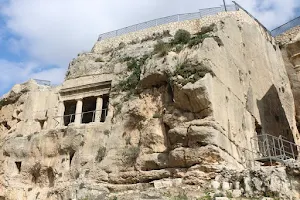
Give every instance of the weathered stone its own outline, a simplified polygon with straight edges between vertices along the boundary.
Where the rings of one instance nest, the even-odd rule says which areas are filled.
[[[252,138],[261,133],[268,133],[277,136],[283,133],[288,140],[297,143],[299,134],[297,130],[294,101],[297,96],[292,93],[290,81],[278,48],[273,39],[269,37],[253,19],[240,10],[207,17],[202,20],[193,20],[168,24],[103,41],[97,42],[91,52],[81,54],[71,62],[63,85],[56,87],[42,86],[33,81],[15,86],[0,102],[0,197],[11,199],[99,199],[117,198],[124,199],[153,199],[188,198],[195,199],[205,196],[205,190],[210,191],[211,187],[224,196],[227,190],[235,197],[260,197],[267,193],[283,199],[299,198],[299,164],[286,162],[287,168],[274,166],[268,167],[250,168],[253,162]],[[184,28],[194,34],[200,31],[209,31],[208,36],[195,46],[182,45],[180,51],[173,45],[162,57],[152,53],[157,40],[152,34],[158,31],[169,30],[173,34],[180,28]],[[286,53],[298,54],[298,43],[294,42]],[[166,43],[174,39],[168,34],[162,38]],[[297,55],[290,62],[290,67],[298,64]],[[214,22],[213,29],[202,30],[204,25],[209,25]],[[93,111],[89,114],[81,112]],[[143,38],[150,35],[151,39]],[[294,84],[293,89],[299,86]]]

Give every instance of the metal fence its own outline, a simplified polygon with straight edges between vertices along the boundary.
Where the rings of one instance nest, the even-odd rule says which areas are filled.
[[[76,114],[72,114],[61,116],[55,117],[55,119],[57,122],[56,127],[60,124],[66,126],[76,121],[75,120],[76,116],[79,115],[81,116],[81,122],[79,123],[86,123],[95,122],[96,120],[100,122],[104,122],[108,113],[108,109],[104,109],[100,110],[96,110],[84,112]],[[99,117],[100,117],[99,119],[95,119],[96,117],[96,112],[98,112],[100,113]],[[85,118],[88,120],[86,121],[82,120]]]
[[[274,37],[279,35],[285,32],[294,27],[299,26],[300,26],[300,16],[296,18],[276,28],[271,31],[272,36],[274,36]]]
[[[178,22],[188,20],[198,19],[211,15],[215,15],[222,12],[229,11],[237,11],[239,8],[236,4],[231,5],[226,5],[226,10],[224,6],[218,7],[208,8],[204,9],[200,9],[199,12],[180,14],[174,15],[153,20],[137,24],[120,29],[113,31],[105,33],[99,35],[98,40],[99,41],[118,36],[129,33],[157,26],[174,22]]]
[[[33,80],[37,82],[36,83],[40,85],[51,86],[51,81],[45,80],[35,79]]]
[[[235,6],[242,10],[246,13],[254,20],[264,29],[267,34],[271,35],[271,33],[261,22],[250,13],[240,5],[236,2],[234,1],[232,2],[236,5]]]
[[[267,134],[263,134],[252,138],[252,147],[254,155],[254,161],[259,161],[265,163],[267,162],[271,164],[276,162],[280,162],[284,163],[285,160],[294,159],[295,161],[298,157],[300,150],[300,146],[296,145],[296,144],[284,139],[282,136],[277,137],[272,135]]]

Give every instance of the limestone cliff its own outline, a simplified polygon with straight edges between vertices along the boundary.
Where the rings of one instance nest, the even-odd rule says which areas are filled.
[[[262,168],[252,168],[257,148],[253,147],[251,138],[263,133],[275,136],[282,135],[290,141],[298,143],[299,135],[296,124],[294,99],[289,79],[280,50],[273,39],[264,32],[254,20],[239,20],[230,14],[204,26],[198,19],[184,25],[188,31],[180,30],[184,24],[173,24],[171,28],[162,26],[160,31],[138,37],[126,36],[106,41],[97,42],[91,52],[81,54],[71,62],[63,85],[58,87],[50,87],[38,85],[33,81],[17,86],[1,100],[0,109],[1,146],[0,151],[0,196],[6,199],[170,199],[188,195],[190,199],[209,198],[208,192],[215,196],[252,197],[270,196],[286,199],[299,197],[299,166],[292,162],[288,168],[274,166]],[[290,178],[293,182],[293,186],[288,182]],[[169,186],[169,190],[161,189]]]

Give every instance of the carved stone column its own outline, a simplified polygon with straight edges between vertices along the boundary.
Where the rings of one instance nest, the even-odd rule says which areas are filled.
[[[95,121],[93,122],[100,122],[100,120],[102,112],[103,101],[102,97],[97,97],[96,106],[95,117]]]
[[[60,101],[59,104],[58,108],[59,124],[60,126],[64,126],[64,118],[65,106],[63,101]]]
[[[81,124],[82,112],[82,108],[83,104],[82,99],[77,99],[76,109],[75,116],[75,125],[79,125]]]

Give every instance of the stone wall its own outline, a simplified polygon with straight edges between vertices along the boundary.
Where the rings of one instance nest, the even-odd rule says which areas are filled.
[[[283,45],[291,42],[297,35],[298,33],[299,35],[300,30],[300,26],[295,26],[297,27],[294,27],[283,33],[275,37],[275,40],[279,43]]]
[[[225,17],[233,18],[239,21],[252,24],[253,23],[257,24],[257,22],[252,19],[249,15],[242,10],[238,11],[222,12],[215,15],[207,16],[199,19],[193,20],[189,20],[181,22],[175,22],[154,27],[138,31],[107,39],[101,41],[97,41],[92,50],[93,53],[100,53],[105,51],[109,48],[114,48],[118,46],[121,42],[128,43],[136,40],[140,40],[146,37],[155,33],[159,33],[165,30],[169,30],[172,35],[179,29],[185,29],[191,33],[195,33],[199,31],[203,26],[207,26],[211,24],[219,21]],[[264,35],[270,39],[272,38],[264,31],[262,27],[257,26]]]

